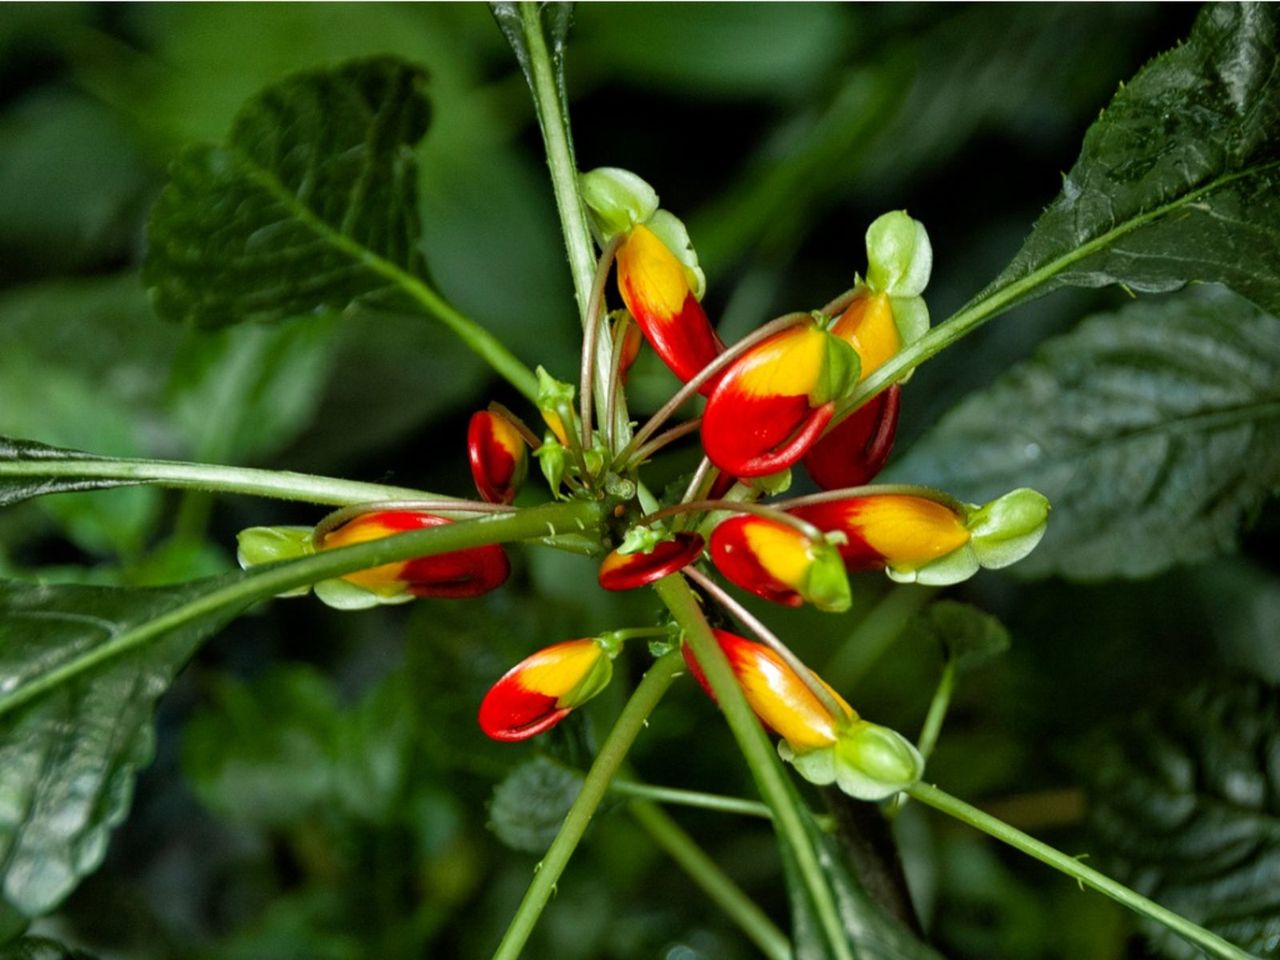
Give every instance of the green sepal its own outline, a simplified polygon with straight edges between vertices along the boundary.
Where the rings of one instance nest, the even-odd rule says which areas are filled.
[[[924,771],[924,759],[914,745],[899,733],[887,727],[860,720],[841,730],[833,750],[834,755],[835,781],[841,791],[857,799],[876,801],[887,799],[919,781]]]
[[[857,386],[861,373],[861,361],[854,347],[845,340],[824,332],[826,346],[820,375],[807,397],[811,406],[815,407],[844,398]]]
[[[536,369],[536,373],[538,381],[538,396],[537,405],[540,411],[557,413],[563,404],[572,408],[575,392],[574,387],[570,384],[557,380],[548,373],[540,364]],[[565,431],[572,429],[572,422],[564,422]]]
[[[621,544],[616,551],[623,556],[637,553],[650,554],[656,546],[669,538],[669,534],[664,524],[660,522],[650,524],[642,524],[634,526],[628,529]]]
[[[967,543],[954,550],[922,566],[915,568],[904,568],[886,567],[886,573],[893,581],[901,583],[912,583],[931,586],[946,586],[961,582],[974,575],[981,566],[971,543]]]
[[[392,605],[410,602],[414,597],[407,590],[388,594],[380,594],[340,578],[332,578],[317,582],[314,586],[316,597],[328,606],[341,610],[357,610],[368,609],[382,605]]]
[[[747,478],[746,483],[752,488],[759,491],[766,496],[774,496],[787,492],[792,484],[792,473],[789,467],[785,469],[757,477]]]
[[[606,655],[599,657],[578,683],[569,691],[556,701],[556,708],[561,709],[578,707],[593,698],[606,688],[612,677],[612,660],[605,645],[596,640]]]
[[[971,545],[982,567],[996,569],[1011,565],[1026,556],[1043,539],[1051,506],[1047,498],[1031,488],[1020,488],[1004,495],[971,513],[967,525],[972,534]]]
[[[313,554],[312,528],[304,526],[249,527],[237,534],[237,560],[242,569],[273,562],[296,559]],[[304,596],[312,590],[308,585],[276,595],[282,597]]]
[[[836,779],[835,745],[797,752],[786,740],[779,740],[777,747],[779,756],[794,767],[799,775],[809,782],[819,786],[831,785]]]
[[[547,430],[542,445],[532,453],[538,461],[542,473],[548,483],[553,496],[562,498],[561,488],[568,464],[568,451],[555,437],[553,433]]]
[[[852,603],[851,591],[845,566],[837,548],[824,541],[813,542],[811,550],[812,561],[797,591],[809,602],[820,610],[839,613],[848,610]]]
[[[931,273],[932,259],[931,244],[923,224],[913,219],[904,211],[892,211],[876,219],[867,230],[866,239],[868,266],[867,283],[875,290],[896,297],[919,297],[927,285]]]
[[[578,176],[580,194],[588,210],[593,231],[602,246],[637,224],[647,222],[658,209],[659,197],[650,184],[633,172],[618,167],[601,167]]]
[[[927,305],[921,296],[890,296],[889,299],[895,326],[901,342],[900,349],[917,342],[929,331],[931,321]]]
[[[701,301],[705,293],[706,287],[705,273],[701,268],[686,227],[680,219],[668,211],[660,209],[645,224],[680,262],[684,268],[687,282],[696,299]]]

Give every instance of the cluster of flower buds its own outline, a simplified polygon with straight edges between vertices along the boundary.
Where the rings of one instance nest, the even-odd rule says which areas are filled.
[[[807,779],[819,785],[836,784],[843,792],[860,799],[882,801],[918,781],[925,765],[916,747],[892,729],[866,721],[820,678],[810,677],[830,695],[821,699],[810,685],[769,646],[717,629],[714,637],[729,663],[747,701],[761,722],[780,736],[779,753]],[[682,651],[692,673],[709,695],[714,696],[702,668],[686,643]]]
[[[882,569],[894,580],[936,585],[954,584],[981,569],[1008,566],[1031,551],[1044,533],[1049,505],[1037,492],[1019,489],[979,507],[918,486],[868,486],[891,452],[903,393],[896,382],[855,408],[851,399],[862,381],[928,332],[929,315],[923,299],[933,262],[925,227],[900,210],[880,216],[865,233],[867,276],[821,310],[782,317],[734,347],[724,346],[701,304],[706,282],[684,226],[642,179],[624,169],[602,168],[580,176],[580,188],[603,256],[589,312],[579,408],[573,387],[538,368],[537,410],[547,428],[541,440],[517,416],[496,403],[472,416],[466,433],[471,474],[482,502],[394,502],[342,509],[314,527],[258,527],[240,534],[240,561],[246,567],[451,523],[449,503],[472,513],[511,510],[535,456],[554,496],[608,499],[611,528],[599,531],[602,560],[598,583],[608,591],[634,590],[708,560],[729,582],[773,602],[841,613],[853,604],[848,573]],[[914,747],[894,731],[864,720],[758,623],[762,644],[718,629],[714,634],[752,710],[780,737],[779,750],[805,778],[872,801],[890,796],[919,779],[924,761]],[[608,685],[614,659],[629,636],[673,636],[672,628],[622,630],[556,644],[530,655],[496,682],[479,705],[481,730],[499,741],[522,741],[551,728]],[[333,606],[352,609],[425,597],[476,597],[505,583],[511,569],[502,547],[493,544],[386,564],[315,584],[315,594]],[[613,403],[644,340],[687,387],[634,436]],[[656,510],[636,471],[655,448],[697,429],[707,459],[679,503]],[[706,398],[702,417],[653,440],[654,431],[696,389]],[[798,462],[824,492],[772,504],[759,501],[785,491]],[[594,375],[609,376],[601,427],[591,427]],[[606,314],[604,290],[612,269],[624,308]],[[611,337],[611,364],[600,363],[588,347],[597,335]],[[688,575],[728,608],[735,603],[699,571]],[[694,675],[709,690],[701,667],[686,645],[683,652]]]

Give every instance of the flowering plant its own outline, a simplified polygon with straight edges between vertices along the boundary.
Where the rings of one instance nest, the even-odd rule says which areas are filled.
[[[421,909],[402,924],[403,900],[480,896],[482,867],[461,852],[441,871],[442,822],[474,815],[446,789],[449,770],[493,780],[530,755],[496,790],[488,817],[506,843],[543,856],[522,894],[492,908],[506,928],[477,949],[503,960],[537,950],[538,923],[592,822],[619,797],[648,840],[618,863],[663,849],[767,958],[937,957],[921,926],[922,880],[902,868],[893,828],[929,807],[1025,852],[1216,957],[1244,957],[1234,940],[1267,951],[1268,918],[1245,932],[1146,883],[1143,865],[1094,868],[939,788],[971,772],[934,754],[962,670],[1008,645],[1007,632],[978,608],[935,597],[944,588],[999,606],[1004,571],[1072,576],[1136,575],[1215,555],[1275,484],[1240,417],[1271,424],[1276,402],[1267,351],[1280,302],[1270,237],[1277,219],[1277,16],[1269,7],[1221,5],[1202,12],[1188,42],[1146,65],[1090,129],[1081,158],[1012,265],[952,314],[940,309],[966,260],[956,236],[896,197],[870,212],[842,209],[837,251],[795,267],[775,295],[724,292],[735,272],[701,230],[682,183],[642,151],[577,162],[565,76],[569,7],[498,3],[492,9],[533,95],[577,309],[570,360],[551,332],[516,322],[533,285],[513,280],[498,249],[477,253],[494,307],[466,312],[449,300],[450,272],[476,251],[453,246],[426,270],[420,209],[448,194],[417,165],[441,146],[426,137],[437,83],[410,62],[384,55],[288,75],[242,106],[223,143],[181,152],[150,210],[142,277],[154,309],[213,351],[230,326],[259,354],[295,363],[313,334],[338,380],[354,391],[385,388],[364,372],[363,342],[410,313],[428,315],[500,380],[445,401],[466,414],[466,428],[422,435],[421,469],[440,492],[278,470],[90,453],[34,441],[0,439],[0,503],[117,487],[183,490],[173,541],[86,584],[46,572],[0,584],[0,943],[43,949],[29,931],[99,865],[154,741],[153,706],[201,645],[239,615],[264,608],[299,647],[322,646],[334,622],[393,634],[410,621],[430,636],[388,659],[434,684],[423,697],[393,679],[353,706],[328,679],[214,684],[216,707],[193,721],[185,761],[200,801],[291,837],[281,858],[304,873],[340,872],[316,838],[338,821],[397,840],[371,854],[387,957],[454,947]],[[1063,285],[1166,293],[1191,282],[1200,288],[1095,319],[996,386],[916,440],[929,408],[929,361],[1007,310]],[[789,925],[758,904],[658,804],[698,806],[768,818],[791,911]],[[1183,791],[1219,789],[1236,805],[1266,805],[1274,769],[1243,759],[1253,748],[1231,752],[1232,774],[1175,775]],[[214,493],[298,501],[225,517],[239,570],[199,552]],[[218,364],[206,392],[183,401],[188,429],[209,428],[247,359]],[[642,783],[633,750],[657,739],[668,754],[697,753],[681,784]],[[389,389],[396,407],[450,386],[455,354]],[[922,686],[858,683],[875,662],[929,673],[924,696],[897,695]],[[705,789],[721,764],[739,771],[761,802]],[[247,433],[291,401],[264,387]],[[256,774],[267,754],[312,759],[269,779]],[[396,333],[389,351],[427,363],[436,352]],[[331,432],[355,443],[380,420],[355,404],[357,428]],[[522,222],[508,214],[487,236],[498,247]],[[265,346],[248,338],[270,328],[300,337]],[[202,457],[243,455],[215,434]],[[346,322],[366,324],[340,351],[333,331]],[[1116,465],[1117,447],[1161,443]],[[904,652],[913,632],[935,660]],[[902,126],[884,123],[883,137],[909,144]],[[1085,435],[1083,453],[1052,446]]]

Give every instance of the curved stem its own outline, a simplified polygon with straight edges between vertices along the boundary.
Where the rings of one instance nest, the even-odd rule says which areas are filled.
[[[674,820],[657,806],[647,800],[635,799],[628,804],[630,813],[649,835],[742,930],[768,960],[792,960],[792,947],[787,937]]]
[[[709,489],[714,480],[713,473],[718,474],[718,468],[714,467],[709,458],[704,456],[701,460],[690,481],[680,502],[687,503],[704,496],[704,486]],[[713,478],[711,484],[707,482],[709,477]]]
[[[610,791],[620,795],[648,799],[659,803],[683,806],[723,813],[770,820],[775,819],[772,810],[765,804],[743,798],[683,789],[660,786],[629,780],[615,780],[610,786]],[[834,827],[834,821],[830,814],[811,813],[809,814],[824,832]]]
[[[622,239],[621,234],[606,245],[597,264],[586,315],[580,371],[580,420],[582,443],[585,448],[591,446],[592,428],[592,401],[594,388],[593,379],[597,361],[597,340],[603,320],[603,309],[606,283],[618,248]]]
[[[620,431],[625,433],[629,428],[625,397],[622,392],[621,371],[624,344],[628,325],[634,322],[625,315],[615,323],[611,340],[612,351],[606,390],[605,425],[608,449],[616,454]]]
[[[518,512],[427,528],[321,552],[299,559],[274,563],[242,572],[184,585],[183,589],[193,597],[136,626],[127,626],[110,639],[0,695],[0,717],[89,671],[163,636],[203,619],[218,619],[222,622],[254,603],[323,580],[401,560],[436,555],[484,545],[525,540],[543,536],[582,532],[600,526],[603,508],[596,502],[576,501],[523,509]]]
[[[493,960],[516,960],[520,955],[557,882],[629,749],[645,726],[649,715],[675,678],[683,671],[683,661],[679,651],[671,651],[652,665],[630,698],[597,755],[574,802],[550,847],[540,863],[519,907],[493,956]]]
[[[905,791],[913,798],[971,826],[1035,858],[1118,902],[1132,910],[1160,923],[1202,949],[1211,956],[1225,960],[1252,960],[1249,954],[1222,938],[1066,854],[1028,835],[930,784],[917,783]]]
[[[701,425],[701,417],[695,417],[664,432],[652,440],[635,450],[629,461],[622,469],[626,470],[633,469],[648,459],[656,452],[671,443],[697,431]]]
[[[681,575],[674,574],[655,583],[655,589],[682,628],[704,673],[764,800],[773,812],[779,841],[789,848],[794,857],[800,882],[813,903],[818,922],[836,960],[854,960],[832,891],[828,885],[807,829],[800,815],[780,760],[746,701],[729,664],[714,637],[694,593]]]
[[[812,314],[796,312],[787,314],[772,320],[728,348],[688,381],[640,428],[627,446],[615,458],[614,463],[624,463],[630,460],[635,449],[647,439],[686,402],[696,394],[704,384],[750,349],[769,337],[803,323],[813,323]]]
[[[853,300],[859,289],[860,288],[856,286],[843,292],[819,309],[822,314],[828,317],[834,317],[844,312]]]
[[[678,503],[640,517],[635,523],[646,525],[669,516],[680,514],[723,511],[755,515],[792,528],[811,540],[821,541],[825,538],[822,530],[807,521],[785,512],[773,504],[766,505],[748,501],[718,499],[714,500],[697,500]]]
[[[442,501],[455,499],[411,488],[361,482],[301,473],[178,461],[94,457],[89,455],[82,458],[0,460],[0,478],[63,478],[88,481],[79,489],[92,489],[99,480],[102,487],[148,484],[172,488],[241,494],[320,504],[342,505],[380,500],[429,498]]]
[[[497,401],[491,401],[488,408],[491,412],[496,413],[510,422],[528,445],[532,451],[537,451],[542,444],[541,438],[527,425],[525,421],[504,405]]]
[[[805,685],[837,724],[848,715],[845,710],[814,672],[785,644],[761,622],[714,581],[692,567],[687,567],[684,573],[724,607],[762,642],[777,654]]]
[[[408,511],[494,514],[515,512],[519,509],[513,506],[472,501],[410,499],[365,502],[347,505],[323,517],[316,525],[312,533],[312,543],[317,547],[321,546],[326,535],[351,520],[371,513],[387,511]]]

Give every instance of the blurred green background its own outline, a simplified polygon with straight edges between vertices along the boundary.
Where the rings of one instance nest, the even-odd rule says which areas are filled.
[[[390,52],[427,67],[434,122],[420,150],[423,247],[434,283],[455,305],[502,336],[522,359],[573,379],[578,322],[526,84],[484,5],[6,5],[0,13],[0,434],[111,454],[197,459],[312,471],[465,494],[465,417],[490,399],[519,400],[429,319],[368,311],[207,334],[160,323],[138,281],[147,212],[181,146],[220,139],[244,99],[289,72]],[[493,786],[541,750],[578,762],[603,733],[626,691],[622,682],[542,744],[496,746],[472,721],[482,691],[515,661],[549,641],[653,621],[650,599],[597,592],[591,562],[535,549],[516,555],[512,583],[487,599],[341,615],[309,600],[273,603],[213,639],[160,707],[158,752],[104,866],[38,929],[110,957],[262,960],[488,956],[514,910],[537,856],[505,846],[489,826]],[[930,309],[941,320],[1001,270],[1075,158],[1082,133],[1124,77],[1187,34],[1195,9],[1161,5],[827,5],[791,4],[582,5],[569,44],[568,77],[579,163],[634,168],[688,224],[710,281],[706,304],[729,340],[782,311],[815,307],[847,287],[863,259],[862,231],[877,214],[903,206],[928,226],[936,255]],[[1075,762],[1085,733],[1167,689],[1227,667],[1280,680],[1273,626],[1280,614],[1274,509],[1263,516],[1241,557],[1140,582],[1081,586],[985,574],[951,594],[999,614],[1013,636],[1013,652],[963,681],[930,776],[962,796],[994,805],[1070,852],[1082,848]],[[897,825],[922,918],[940,949],[953,958],[1141,958],[1147,949],[1120,908],[971,833],[908,809]],[[13,577],[137,584],[174,582],[232,566],[235,532],[254,523],[313,523],[319,512],[295,506],[136,489],[49,498],[0,513],[0,573]],[[735,960],[753,951],[625,815],[603,815],[573,863],[528,952],[532,958]],[[905,397],[899,451],[963,396],[1087,313],[1124,302],[1121,291],[1057,293],[983,329],[919,371]],[[636,771],[653,782],[750,796],[745,768],[703,694],[683,682],[661,707],[633,756]],[[887,656],[847,674],[844,692],[869,717],[915,733],[941,666],[930,640],[908,630]],[[770,831],[760,822],[676,810],[679,821],[782,923],[787,912]],[[815,665],[843,658],[886,583],[858,580],[854,613],[840,619],[772,610],[763,613]],[[651,355],[633,373],[634,409],[656,408],[674,384]],[[639,675],[639,651],[619,672]],[[691,448],[670,473],[693,466]]]

